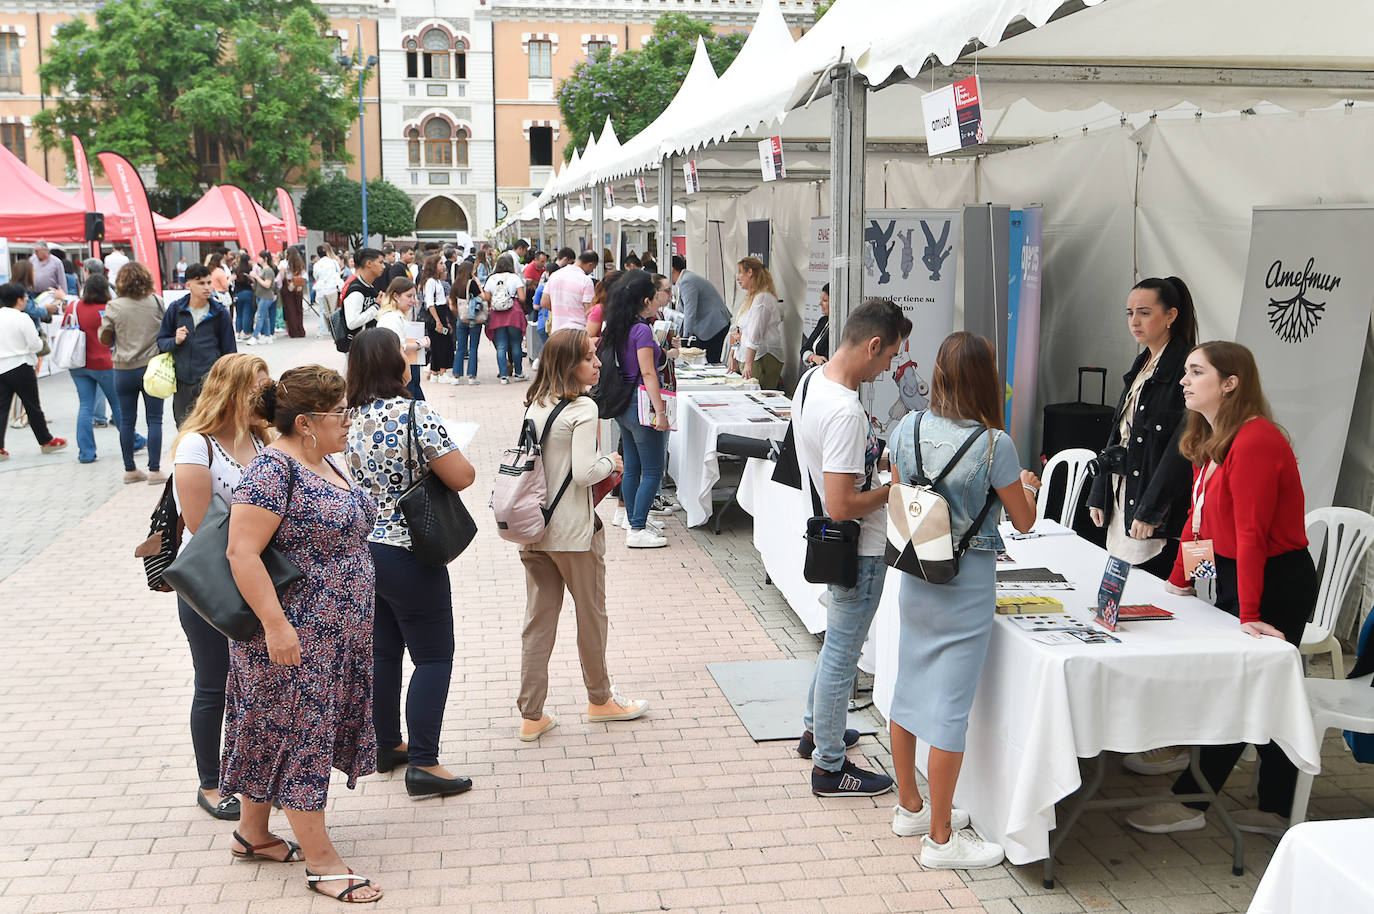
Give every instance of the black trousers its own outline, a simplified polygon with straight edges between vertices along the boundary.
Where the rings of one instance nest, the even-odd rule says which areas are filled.
[[[698,340],[698,344],[706,351],[706,357],[708,364],[721,364],[724,345],[731,329],[728,325],[714,337],[704,340]]]
[[[1315,567],[1310,554],[1305,548],[1269,558],[1265,563],[1263,590],[1259,608],[1261,620],[1279,629],[1290,644],[1299,645],[1306,624],[1315,607],[1319,584]],[[1256,748],[1260,764],[1257,795],[1258,809],[1287,818],[1290,814],[1298,770],[1277,744],[1270,742]],[[1219,794],[1242,752],[1244,743],[1201,748],[1200,766],[1207,783]],[[1236,560],[1217,555],[1217,607],[1235,615],[1239,615]],[[1172,792],[1179,794],[1196,792],[1199,788],[1190,770],[1185,770],[1176,781]],[[1205,809],[1208,803],[1188,803],[1192,808]]]
[[[18,396],[27,414],[30,428],[40,446],[45,445],[52,439],[40,404],[35,370],[33,366],[22,364],[0,374],[0,450],[4,445],[5,435],[9,422],[9,412],[14,397]]]
[[[400,699],[403,655],[408,648],[414,668],[406,699],[409,764],[422,767],[437,765],[443,716],[452,673],[454,648],[454,628],[450,583],[447,568],[422,565],[407,548],[369,542],[376,573],[374,635],[374,724],[379,748],[395,748],[403,741],[400,718]]]
[[[181,426],[187,416],[193,409],[201,391],[204,379],[203,377],[192,382],[188,382],[178,378],[176,391],[173,395],[173,417],[177,427]]]
[[[177,597],[180,622],[189,644],[194,672],[194,689],[190,717],[191,737],[201,789],[209,790],[218,787],[221,757],[221,736],[224,724],[225,694],[229,665],[228,639],[198,615],[185,601]]]
[[[1173,568],[1180,547],[1179,540],[1175,538],[1165,540],[1164,546],[1160,553],[1154,557],[1136,566],[1138,569],[1154,575],[1164,580],[1168,580]]]

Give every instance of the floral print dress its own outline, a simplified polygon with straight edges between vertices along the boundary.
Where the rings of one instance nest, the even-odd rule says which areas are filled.
[[[238,793],[258,803],[277,798],[285,808],[312,811],[324,809],[332,767],[346,773],[350,790],[359,776],[375,772],[376,747],[372,716],[374,568],[366,540],[373,527],[377,504],[369,493],[356,486],[345,492],[280,450],[267,448],[245,468],[232,501],[264,508],[283,518],[271,543],[304,572],[306,577],[282,594],[282,606],[301,643],[301,666],[281,666],[270,661],[262,630],[249,642],[230,642],[230,668],[226,691],[225,740],[219,781],[222,795]]]

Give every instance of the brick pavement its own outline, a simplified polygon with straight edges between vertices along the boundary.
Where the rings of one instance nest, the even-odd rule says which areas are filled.
[[[1129,835],[1107,814],[1090,815],[1061,858],[1061,889],[1045,893],[1036,867],[1006,867],[970,874],[922,871],[912,858],[915,842],[890,835],[888,799],[820,801],[809,794],[806,771],[787,743],[753,744],[706,672],[707,662],[805,656],[817,647],[762,578],[740,515],[720,539],[669,523],[670,549],[629,554],[610,530],[607,573],[611,672],[619,689],[654,703],[647,718],[626,724],[587,725],[571,615],[566,612],[551,666],[550,705],[561,725],[536,745],[513,739],[524,587],[518,557],[482,520],[498,455],[514,434],[523,386],[497,386],[485,347],[484,386],[427,389],[443,416],[482,424],[469,452],[479,472],[469,503],[484,530],[452,568],[459,642],[440,759],[476,781],[469,795],[412,802],[397,775],[370,776],[348,792],[337,778],[328,818],[344,858],[387,889],[378,910],[476,912],[807,911],[988,911],[995,912],[1235,910],[1245,905],[1271,842],[1249,840],[1251,874],[1232,880],[1214,828],[1178,840]],[[195,781],[186,724],[192,672],[171,596],[148,593],[130,550],[143,535],[156,490],[118,484],[116,459],[106,478],[71,457],[67,482],[48,466],[22,465],[0,475],[0,505],[24,504],[25,490],[49,486],[45,523],[23,518],[19,536],[33,547],[12,570],[0,565],[0,605],[7,609],[8,660],[0,674],[0,772],[0,911],[284,912],[338,909],[334,900],[306,895],[301,868],[230,861],[228,829],[194,807]],[[1328,746],[1333,772],[1318,780],[1313,802],[1317,814],[1369,814],[1374,782]],[[309,340],[259,349],[275,370],[303,361],[342,362],[329,343]],[[855,760],[890,767],[885,737],[861,741]],[[1139,785],[1114,777],[1108,788],[1127,791]]]

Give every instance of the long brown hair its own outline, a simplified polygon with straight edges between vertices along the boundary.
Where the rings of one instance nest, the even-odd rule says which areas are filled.
[[[1179,442],[1180,452],[1196,466],[1202,466],[1209,460],[1219,464],[1224,460],[1237,433],[1248,420],[1257,416],[1273,423],[1272,411],[1262,389],[1257,366],[1251,351],[1241,344],[1227,341],[1212,341],[1198,345],[1192,352],[1201,352],[1223,381],[1230,376],[1236,378],[1237,384],[1232,393],[1224,394],[1213,427],[1201,413],[1190,410],[1187,427]]]
[[[346,384],[348,408],[355,409],[379,400],[411,396],[401,376],[409,377],[409,368],[399,349],[401,342],[390,329],[375,327],[359,332],[352,342],[347,359]]]
[[[991,429],[1004,429],[1004,397],[993,348],[987,338],[965,331],[952,333],[944,340],[937,354],[931,385],[930,409],[935,415],[951,419],[974,420]]]
[[[259,372],[270,374],[267,363],[260,357],[247,353],[229,353],[216,360],[207,374],[195,406],[180,427],[171,451],[175,455],[177,445],[184,436],[191,433],[209,435],[221,425],[226,417],[234,417],[236,426],[233,442],[236,446],[246,433],[250,433],[266,444],[273,439],[268,422],[254,411],[262,386],[258,379]]]
[[[541,351],[538,369],[525,397],[525,406],[547,405],[558,400],[573,399],[586,393],[585,387],[579,384],[575,376],[578,365],[585,357],[590,345],[590,338],[584,329],[564,328],[551,334]]]
[[[468,287],[473,277],[474,269],[474,264],[463,260],[458,266],[449,293],[449,300],[452,305],[465,305],[468,301]]]

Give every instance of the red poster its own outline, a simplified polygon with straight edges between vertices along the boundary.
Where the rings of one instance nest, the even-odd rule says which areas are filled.
[[[134,225],[133,250],[135,259],[148,268],[152,276],[155,292],[160,295],[162,291],[162,277],[153,217],[142,180],[135,168],[123,156],[110,152],[98,152],[97,157],[111,182],[114,195],[122,210],[133,215]]]
[[[83,142],[74,134],[71,138],[74,155],[74,164],[78,179],[82,202],[86,212],[91,213],[96,212],[97,208],[89,165]],[[91,255],[98,258],[100,250],[99,242],[91,241]]]
[[[285,229],[287,245],[295,246],[300,240],[298,223],[293,200],[288,192],[283,187],[277,187],[276,192],[281,215],[286,224]]]
[[[260,253],[266,249],[266,243],[262,227],[255,206],[244,190],[235,185],[225,184],[217,187],[223,198],[234,225],[240,246],[248,253],[253,261],[257,262]]]

